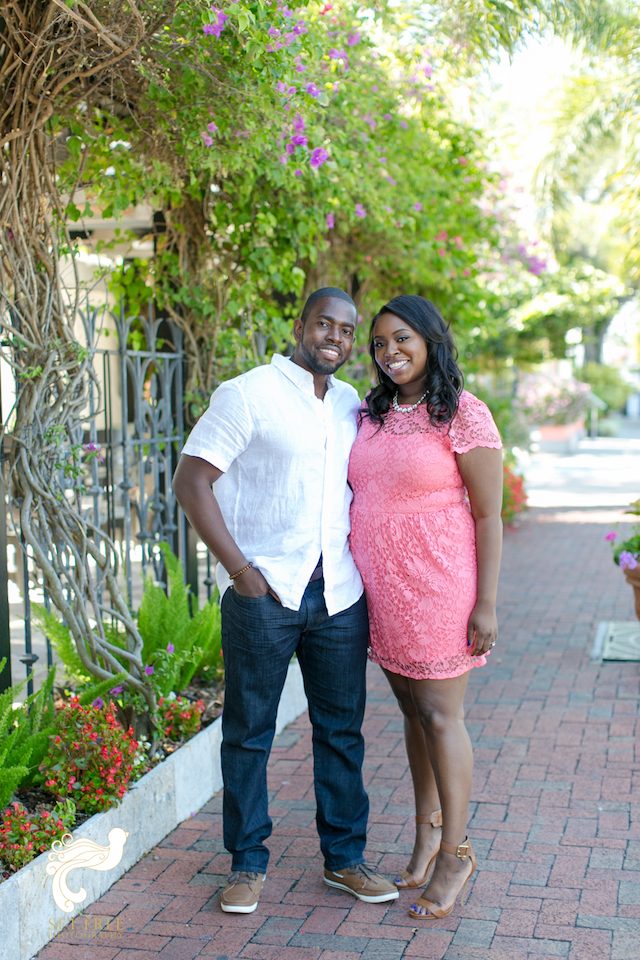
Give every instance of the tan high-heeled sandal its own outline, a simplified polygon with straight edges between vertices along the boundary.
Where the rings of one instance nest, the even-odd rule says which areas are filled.
[[[444,918],[451,914],[459,895],[461,906],[464,905],[468,884],[471,877],[476,870],[477,862],[468,837],[466,837],[464,843],[457,846],[443,842],[440,847],[443,851],[454,855],[463,861],[470,859],[471,863],[471,870],[465,879],[460,891],[456,895],[450,908],[445,910],[423,897],[418,898],[416,902],[408,911],[411,917],[417,919]],[[428,912],[424,913],[417,912],[414,908],[418,906],[425,907]]]
[[[419,881],[413,874],[406,870],[401,872],[400,877],[393,881],[396,886],[400,889],[418,888],[424,886],[437,856],[437,850],[428,863],[425,874]],[[432,812],[429,816],[423,815],[416,815],[415,820],[417,824],[430,823],[433,828],[438,828],[442,827],[442,810]]]

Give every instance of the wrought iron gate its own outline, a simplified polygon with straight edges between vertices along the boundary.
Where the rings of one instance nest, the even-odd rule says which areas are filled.
[[[152,570],[155,580],[163,581],[164,571],[159,544],[164,541],[183,561],[192,590],[197,594],[196,540],[174,498],[171,480],[184,439],[183,404],[183,356],[181,331],[171,320],[158,315],[151,301],[146,316],[126,316],[124,308],[111,316],[117,343],[112,350],[99,345],[104,308],[88,306],[80,313],[86,346],[92,357],[95,371],[103,389],[101,398],[95,385],[90,400],[90,428],[74,441],[92,445],[101,453],[89,463],[90,483],[84,490],[82,504],[88,515],[118,545],[121,552],[124,591],[130,608],[135,608],[146,572]],[[34,652],[31,618],[31,599],[49,604],[36,566],[20,535],[10,521],[3,545],[15,549],[15,569],[10,574],[23,596],[24,654],[19,658],[25,665],[28,678],[39,655]],[[7,575],[0,556],[0,657],[9,650],[9,609],[3,622],[2,587],[6,596]],[[11,682],[6,670],[0,679],[0,690],[7,688]],[[208,558],[205,582],[209,596],[212,581]],[[46,658],[49,665],[53,662],[50,642],[46,638]],[[2,547],[2,531],[0,522],[0,555],[7,556]],[[33,689],[33,680],[29,678],[28,693]],[[14,620],[14,648],[17,640]]]

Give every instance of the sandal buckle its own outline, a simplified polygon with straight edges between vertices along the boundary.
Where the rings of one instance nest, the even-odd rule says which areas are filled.
[[[469,855],[470,844],[468,840],[458,846],[456,852],[456,856],[462,860],[462,861],[466,860]]]

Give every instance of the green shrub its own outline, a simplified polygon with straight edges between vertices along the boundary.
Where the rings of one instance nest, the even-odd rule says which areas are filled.
[[[582,369],[577,371],[577,375],[580,380],[589,384],[593,393],[606,403],[610,411],[623,410],[629,396],[633,391],[633,387],[623,380],[617,368],[594,362],[587,362]]]
[[[54,731],[54,723],[52,691],[55,674],[55,666],[50,671],[46,681],[37,692],[29,696],[19,708],[14,709],[13,704],[17,699],[26,683],[26,679],[15,685],[0,695],[0,811],[4,809],[19,786],[31,783],[48,748],[49,737]],[[0,673],[6,662],[4,658],[0,663]]]
[[[198,611],[196,600],[185,583],[182,565],[163,543],[162,548],[168,580],[168,594],[148,575],[138,616],[138,628],[144,642],[143,655],[146,668],[158,693],[165,698],[169,693],[183,690],[197,672],[218,665],[220,660],[220,608],[214,596]]]
[[[168,580],[168,596],[163,588],[155,583],[150,573],[147,578],[138,615],[138,628],[144,644],[142,654],[145,670],[159,696],[166,696],[171,692],[179,692],[187,686],[196,673],[220,673],[222,669],[220,610],[216,592],[201,610],[185,582],[182,564],[171,552],[166,544],[161,544]],[[33,604],[34,617],[49,638],[59,658],[64,663],[67,676],[81,691],[81,701],[86,704],[126,679],[126,675],[120,675],[83,691],[85,685],[95,683],[95,678],[89,676],[80,658],[69,630],[53,612],[47,612],[43,606]],[[107,639],[115,646],[124,646],[124,635],[111,625],[103,624]]]

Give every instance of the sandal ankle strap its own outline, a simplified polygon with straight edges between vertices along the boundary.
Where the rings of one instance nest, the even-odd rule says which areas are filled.
[[[443,851],[454,855],[463,861],[466,860],[472,851],[470,842],[468,837],[465,837],[465,841],[463,843],[456,846],[443,841],[441,842],[440,847]]]
[[[442,810],[437,810],[428,815],[416,815],[415,819],[417,824],[430,823],[433,828],[438,828],[442,826]]]

